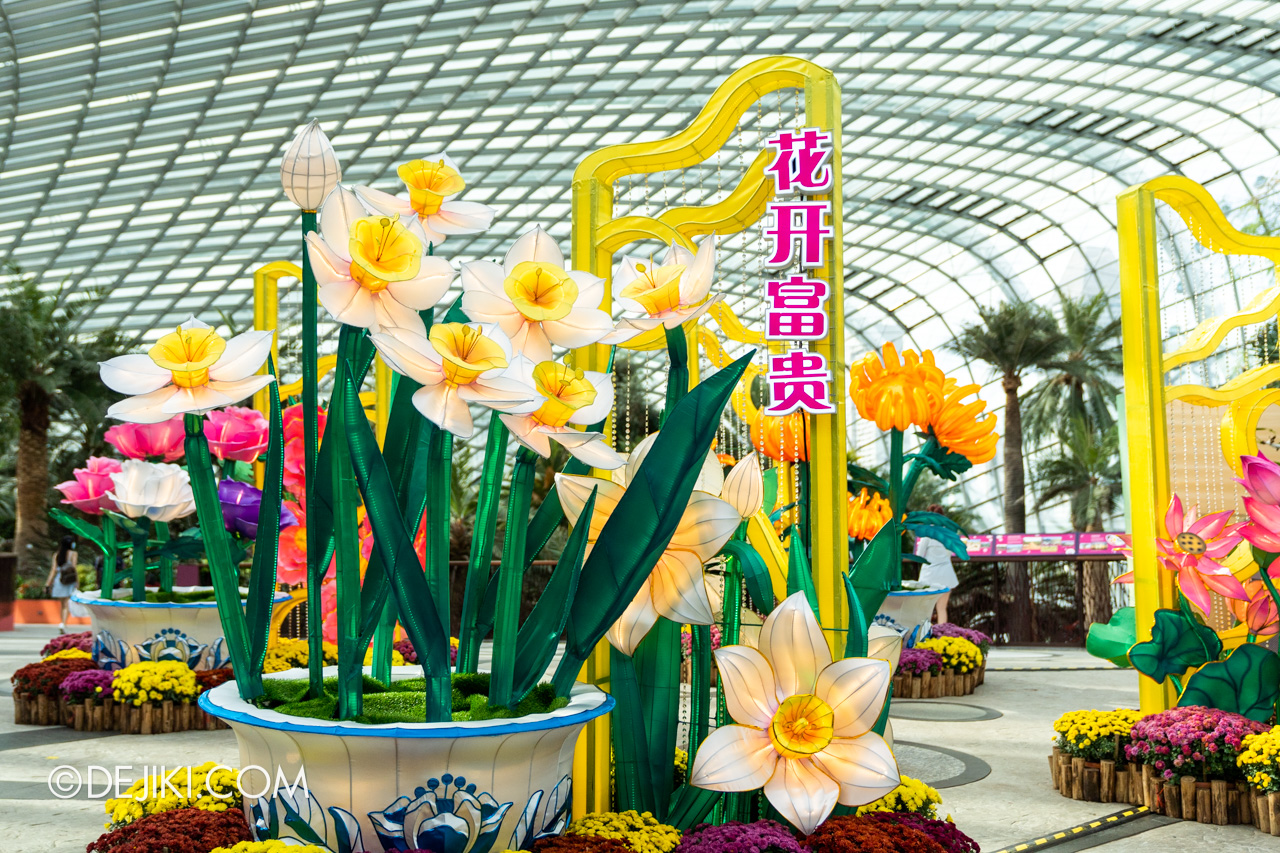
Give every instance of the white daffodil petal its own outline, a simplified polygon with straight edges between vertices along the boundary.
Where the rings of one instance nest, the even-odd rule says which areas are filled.
[[[176,414],[205,412],[238,402],[227,395],[215,390],[210,385],[187,388],[177,387],[171,397],[162,405],[162,409],[171,417]]]
[[[724,481],[720,496],[731,504],[743,519],[749,518],[762,508],[764,489],[763,477],[755,452],[744,457],[736,463]]]
[[[588,542],[594,542],[625,492],[624,488],[607,480],[588,476],[557,474],[555,478],[558,498],[567,518],[572,526],[577,526],[580,515],[593,489],[598,489],[595,506],[588,533]]]
[[[446,235],[461,235],[485,232],[490,226],[496,214],[496,209],[480,203],[457,201],[444,201],[438,213],[429,217],[431,226],[440,233]]]
[[[573,424],[587,426],[595,424],[606,419],[612,410],[614,401],[614,390],[610,376],[604,373],[592,371],[584,371],[584,378],[591,383],[596,392],[596,397],[592,403],[579,409],[569,418],[569,422]]]
[[[823,750],[812,757],[814,765],[839,785],[838,803],[848,806],[861,806],[879,799],[895,789],[901,782],[897,762],[890,748],[883,738],[872,733],[856,738],[836,738]]]
[[[152,392],[126,398],[110,406],[106,413],[108,417],[131,423],[146,424],[160,423],[171,419],[174,415],[164,409],[165,405],[178,390],[176,386],[169,385]]]
[[[658,435],[656,431],[644,437],[638,444],[634,445],[627,458],[625,473],[625,483],[633,483],[640,467],[650,450]]]
[[[427,332],[425,324],[417,312],[399,301],[388,289],[373,295],[372,303],[374,308],[375,321],[369,328],[372,333],[388,329],[402,329],[414,334],[425,336]]]
[[[514,348],[536,364],[546,361],[554,360],[550,342],[540,323],[522,322],[522,326],[509,334]]]
[[[99,364],[101,379],[109,388],[120,393],[130,395],[149,394],[162,388],[172,382],[172,372],[156,364],[150,357],[144,354],[130,354],[114,357]]]
[[[463,400],[509,411],[513,404],[525,403],[537,400],[540,407],[540,400],[535,390],[513,379],[499,375],[491,378],[479,378],[468,384],[458,386],[458,391]]]
[[[756,650],[747,646],[735,645],[717,649],[714,654],[729,714],[738,723],[765,729],[770,725],[778,707],[773,671],[766,659]]]
[[[659,614],[679,624],[708,625],[715,621],[704,580],[703,564],[696,554],[687,551],[667,550],[660,557],[651,574],[653,604]]]
[[[803,592],[796,592],[778,605],[765,621],[759,635],[759,649],[773,667],[777,681],[777,696],[780,701],[792,695],[812,693],[819,673],[833,662],[830,651],[822,632]]]
[[[388,215],[399,215],[406,218],[417,215],[409,199],[403,198],[366,186],[356,186],[352,188],[365,206],[377,212]]]
[[[732,505],[714,495],[699,491],[693,491],[676,531],[670,541],[670,547],[694,552],[705,562],[715,556],[741,523],[741,518]]]
[[[567,450],[573,457],[593,468],[605,470],[613,470],[625,464],[625,459],[606,444],[601,433],[572,430],[559,430],[547,428],[539,429]]]
[[[847,658],[832,663],[820,671],[813,692],[833,709],[833,730],[836,737],[857,737],[869,731],[882,712],[893,670],[886,661],[863,658]]]
[[[690,784],[704,789],[729,792],[754,790],[764,785],[774,773],[779,759],[766,733],[746,726],[728,725],[715,729],[700,745],[689,775]]]
[[[369,211],[351,188],[339,184],[325,199],[319,214],[319,233],[329,248],[346,256],[352,225],[355,221],[368,215]]]
[[[405,330],[392,330],[388,329],[370,336],[373,344],[389,367],[396,372],[409,377],[422,385],[435,385],[444,381],[443,372],[436,353],[425,336],[406,334]]]
[[[691,259],[681,262],[686,264],[686,269],[680,280],[680,295],[681,303],[687,305],[695,304],[705,298],[711,287],[714,278],[716,259],[716,236],[712,234],[703,240],[696,253]]]
[[[695,483],[695,489],[720,497],[724,487],[724,480],[723,467],[715,453],[710,451],[704,456],[701,469],[698,478]]]
[[[525,261],[532,261],[550,264],[557,267],[564,268],[564,257],[555,240],[540,227],[536,227],[518,238],[506,255],[504,265],[505,275],[511,275],[516,264]]]
[[[253,375],[264,365],[271,350],[274,332],[270,330],[244,332],[227,340],[225,351],[215,364],[209,368],[209,380],[224,381],[237,381]]]
[[[578,296],[576,300],[576,304],[585,308],[603,308],[605,291],[603,278],[588,273],[569,269],[568,274],[578,287]]]
[[[504,413],[498,416],[508,428],[514,438],[522,445],[537,453],[544,458],[548,458],[551,453],[551,446],[549,436],[542,431],[536,421],[529,417]]]
[[[634,598],[606,635],[610,644],[626,655],[632,655],[640,642],[656,622],[659,615],[652,605],[650,581],[646,579]]]
[[[327,284],[320,283],[318,289],[319,302],[336,321],[361,328],[368,328],[376,323],[377,317],[373,302],[373,295],[353,280],[339,280]]]
[[[467,406],[458,396],[455,389],[446,383],[442,383],[435,385],[425,385],[414,393],[412,401],[421,414],[441,428],[459,437],[469,437],[475,429]]]
[[[868,632],[868,648],[867,657],[885,661],[889,663],[891,671],[896,671],[898,666],[903,642],[902,635],[895,630],[886,626],[878,625],[872,625]]]
[[[274,375],[266,374],[252,375],[242,379],[230,381],[211,380],[207,387],[213,391],[228,397],[234,403],[241,402],[262,388],[266,387],[275,381]]]
[[[561,320],[544,320],[542,326],[549,339],[558,346],[566,348],[576,348],[596,342],[613,331],[613,323],[610,315],[596,308],[574,307]]]
[[[417,311],[435,307],[445,295],[454,279],[454,271],[446,259],[435,257],[423,257],[419,273],[415,278],[402,282],[393,282],[388,285],[387,289],[399,302]]]
[[[779,762],[773,776],[763,787],[767,799],[780,814],[806,835],[811,834],[831,813],[838,801],[840,790],[838,783],[807,759],[795,760],[783,758]]]
[[[318,282],[329,281],[340,278],[350,278],[350,259],[345,255],[346,249],[345,243],[341,253],[335,251],[325,243],[318,233],[313,232],[306,234],[306,250]]]
[[[464,294],[464,311],[466,294],[480,292],[505,300],[513,311],[515,310],[505,290],[504,282],[505,276],[501,265],[488,261],[480,260],[461,264],[461,283]],[[477,320],[481,319],[472,315],[468,311],[468,316]]]

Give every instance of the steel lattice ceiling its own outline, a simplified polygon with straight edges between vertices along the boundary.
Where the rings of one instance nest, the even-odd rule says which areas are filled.
[[[1115,292],[1114,197],[1124,187],[1163,173],[1186,173],[1225,199],[1243,203],[1280,155],[1277,93],[1280,89],[1280,5],[1272,2],[1091,0],[814,0],[697,0],[663,3],[628,0],[249,2],[242,0],[7,0],[0,8],[0,250],[49,284],[108,290],[110,301],[88,321],[94,328],[117,324],[149,339],[193,313],[248,323],[253,269],[269,260],[298,257],[297,213],[279,191],[278,157],[300,123],[315,116],[330,134],[349,181],[395,188],[397,163],[444,148],[464,164],[467,198],[497,207],[495,227],[486,235],[450,240],[447,255],[456,260],[499,254],[517,233],[539,223],[568,243],[570,177],[584,154],[607,144],[662,137],[684,126],[727,73],[756,57],[785,52],[834,69],[843,88],[846,270],[851,355],[887,337],[933,347],[972,317],[974,304],[1008,294],[1038,299],[1054,292]]]

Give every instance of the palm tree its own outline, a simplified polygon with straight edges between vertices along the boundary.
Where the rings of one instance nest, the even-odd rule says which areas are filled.
[[[55,420],[86,420],[86,413],[103,413],[110,393],[98,378],[97,362],[119,352],[119,340],[116,332],[77,333],[79,320],[102,300],[100,295],[66,299],[63,290],[45,291],[10,260],[3,269],[11,279],[0,301],[0,397],[4,416],[17,426],[14,541],[20,568],[40,570],[33,549],[42,544],[47,531],[47,510],[50,481],[50,429]],[[84,445],[93,446],[94,435],[84,434]]]
[[[993,307],[979,307],[979,321],[962,328],[948,348],[969,360],[987,363],[1000,378],[1005,395],[1003,427],[1003,492],[1004,532],[1008,534],[1026,533],[1026,488],[1021,405],[1018,392],[1026,372],[1045,369],[1059,360],[1067,348],[1067,340],[1054,316],[1043,307],[1021,300],[1012,300]],[[1009,563],[1006,569],[1007,585],[1013,604],[1009,625],[1011,642],[1029,642],[1032,638],[1032,616],[1030,606],[1030,575],[1025,563]]]
[[[1086,532],[1102,532],[1106,520],[1116,512],[1122,491],[1118,430],[1114,424],[1103,431],[1092,428],[1078,415],[1061,434],[1057,453],[1043,462],[1038,468],[1039,506],[1064,498],[1069,501],[1071,522],[1074,530]],[[1088,561],[1083,564],[1082,599],[1085,623],[1105,623],[1111,618],[1110,579],[1106,562]]]
[[[1056,432],[1077,417],[1083,418],[1087,426],[1105,432],[1115,422],[1112,406],[1120,390],[1112,381],[1122,373],[1121,322],[1119,318],[1108,318],[1109,302],[1101,292],[1091,297],[1063,298],[1061,303],[1062,329],[1066,339],[1066,351],[1047,367],[1051,374],[1031,390],[1024,403],[1026,414],[1026,431],[1031,438],[1038,439]]]

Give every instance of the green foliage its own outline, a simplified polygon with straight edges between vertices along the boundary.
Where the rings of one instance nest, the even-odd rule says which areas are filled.
[[[978,321],[962,328],[947,348],[969,360],[986,363],[1001,377],[1021,377],[1027,370],[1045,367],[1057,363],[1067,350],[1069,342],[1055,317],[1043,305],[1021,300],[1011,300],[992,306],[978,306]]]
[[[1222,651],[1222,643],[1214,631],[1207,626],[1189,619],[1179,610],[1160,609],[1156,611],[1152,631],[1152,640],[1135,644],[1129,651],[1128,658],[1135,669],[1160,684],[1169,676],[1180,676],[1189,669],[1216,660]]]
[[[1225,660],[1209,663],[1191,676],[1177,706],[1199,705],[1236,713],[1259,722],[1271,721],[1280,692],[1280,657],[1263,646],[1247,643],[1236,648]]]
[[[488,699],[489,674],[456,674],[452,676],[452,722],[506,719],[553,711],[566,706],[569,699],[556,697],[554,688],[548,683],[537,684],[514,708],[490,707]],[[352,718],[356,722],[373,725],[422,722],[426,714],[425,679],[417,678],[396,680],[386,685],[366,676],[362,680],[362,714]],[[309,685],[307,679],[264,679],[264,693],[255,704],[285,715],[335,721],[338,717],[338,678],[326,678],[324,682],[324,695],[316,699],[305,699]]]
[[[1027,432],[1034,440],[1058,432],[1062,424],[1081,420],[1089,431],[1104,434],[1116,423],[1111,409],[1119,392],[1116,382],[1122,373],[1121,326],[1119,315],[1111,310],[1108,295],[1099,293],[1092,296],[1063,297],[1060,306],[1064,347],[1059,356],[1042,365],[1049,375],[1026,394],[1024,402]]]
[[[1039,495],[1038,506],[1043,507],[1057,500],[1068,499],[1072,528],[1081,531],[1099,531],[1118,510],[1123,488],[1120,468],[1118,427],[1114,424],[1102,430],[1091,427],[1082,416],[1074,416],[1060,433],[1057,451],[1038,465],[1036,473]]]
[[[962,538],[964,532],[956,522],[942,514],[918,511],[907,512],[902,527],[919,537],[925,537],[937,540],[960,559],[966,560],[970,557]]]
[[[1090,626],[1086,640],[1086,649],[1091,655],[1110,662],[1119,668],[1131,668],[1128,653],[1137,640],[1136,633],[1136,610],[1132,607],[1125,607],[1115,612],[1107,624],[1095,623]]]

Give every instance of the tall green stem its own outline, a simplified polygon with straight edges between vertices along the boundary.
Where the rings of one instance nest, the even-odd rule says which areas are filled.
[[[372,661],[372,677],[385,684],[390,683],[391,677],[392,654],[394,643],[394,634],[396,622],[395,600],[389,596],[382,609],[374,635]]]
[[[509,431],[496,414],[491,417],[481,477],[460,621],[457,672],[476,672],[482,637],[478,636],[476,625],[477,616],[491,572],[492,553],[504,471]]]
[[[522,589],[525,543],[531,500],[533,479],[537,454],[523,446],[517,453],[513,468],[498,585],[494,627],[493,656],[490,680],[490,703],[493,707],[510,705],[514,698],[512,693],[519,611]]]
[[[890,433],[889,483],[890,493],[888,497],[895,521],[901,518],[904,499],[903,490],[904,482],[903,476],[904,454],[904,435],[901,430],[893,429]]]
[[[147,564],[146,557],[147,538],[146,532],[132,534],[132,544],[131,578],[132,596],[133,602],[144,602],[146,595],[145,581]]]
[[[913,459],[904,478],[901,493],[901,499],[904,509],[909,502],[919,477],[924,472],[924,465],[917,459]],[[931,434],[919,451],[919,455],[930,456],[942,446]]]
[[[317,230],[317,212],[303,210],[301,218],[302,242],[302,300],[301,321],[302,343],[302,394],[304,451],[305,503],[308,508],[314,506],[319,442],[318,399],[318,294],[317,283],[310,263],[306,235]],[[321,542],[317,524],[308,524],[306,531],[308,564],[307,569],[307,620],[309,643],[309,696],[316,699],[323,695],[323,644],[321,590],[326,567],[321,565],[325,543]]]
[[[163,554],[158,559],[159,571],[159,588],[161,592],[169,593],[173,591],[174,581],[174,570],[171,557]],[[167,522],[157,522],[154,525],[157,540],[162,548],[170,540],[170,532]]]
[[[427,485],[427,501],[425,513],[427,558],[425,567],[428,586],[434,599],[438,617],[447,637],[450,633],[450,606],[451,596],[449,572],[450,504],[452,448],[453,435],[445,430],[436,428],[429,444],[429,469],[431,477]]]
[[[104,513],[100,518],[100,523],[102,534],[104,561],[100,592],[100,598],[113,599],[113,592],[116,580],[117,553],[116,525],[113,518],[109,515]]]
[[[666,329],[665,334],[669,363],[669,369],[664,408],[661,419],[663,423],[680,400],[689,392],[688,348],[683,326],[679,326],[673,329]]]
[[[701,742],[706,739],[709,730],[711,687],[710,675],[712,654],[711,643],[711,630],[709,626],[695,625],[691,627],[691,644],[690,667],[691,678],[690,691],[690,726],[688,758],[691,768]]]
[[[251,671],[248,627],[239,592],[238,570],[232,560],[213,474],[213,465],[202,427],[203,416],[186,413],[184,420],[186,436],[185,449],[193,496],[202,531],[223,634],[231,659],[233,670],[247,673]],[[255,686],[251,681],[238,682],[241,698],[254,699]]]
[[[358,531],[358,498],[349,448],[345,441],[334,441],[329,494],[333,511],[333,530],[335,559],[336,622],[338,645],[338,714],[340,719],[350,719],[362,713],[362,677],[365,648],[359,648],[361,591],[360,550]],[[339,358],[333,396],[353,393],[348,389],[357,381],[349,376],[355,347],[363,332],[345,325],[341,329],[338,348]],[[356,411],[356,417],[364,417],[363,410],[356,404],[331,405],[330,417],[338,417],[344,433],[355,426],[345,420],[349,412]],[[322,632],[318,623],[313,634]]]

